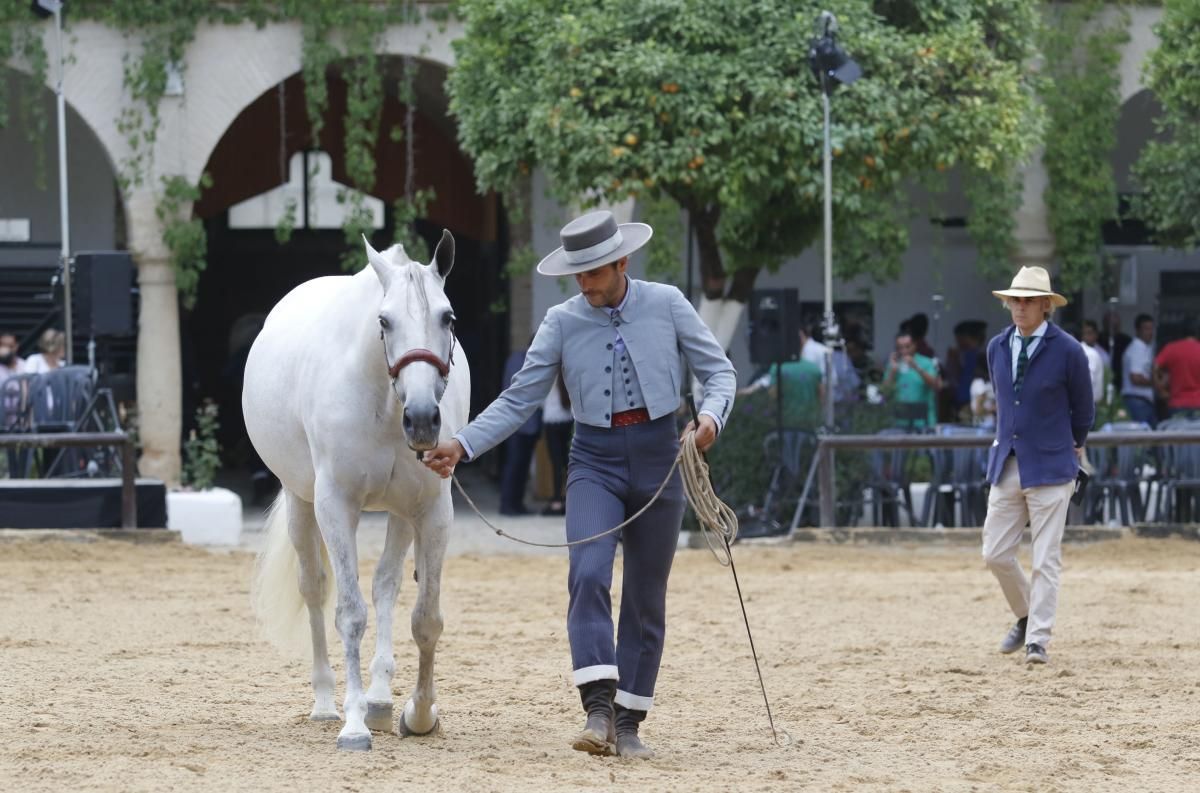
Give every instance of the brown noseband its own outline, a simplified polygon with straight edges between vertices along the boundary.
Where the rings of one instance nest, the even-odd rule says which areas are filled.
[[[401,369],[411,363],[418,362],[425,362],[434,366],[438,371],[442,378],[447,378],[450,370],[450,362],[444,361],[429,349],[417,348],[409,351],[389,367],[388,373],[393,380],[397,378]]]

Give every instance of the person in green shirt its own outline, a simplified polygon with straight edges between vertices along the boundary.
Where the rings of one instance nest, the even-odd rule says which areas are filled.
[[[823,374],[821,368],[811,361],[802,359],[773,364],[768,371],[751,385],[739,391],[739,395],[745,395],[768,387],[773,399],[781,374],[783,383],[782,394],[784,426],[790,428],[809,428],[818,423],[824,397]]]
[[[917,353],[915,344],[910,334],[902,333],[896,337],[896,348],[890,357],[884,380],[884,386],[894,388],[894,401],[897,405],[898,426],[910,428],[923,428],[936,424],[936,396],[942,385],[937,360]]]

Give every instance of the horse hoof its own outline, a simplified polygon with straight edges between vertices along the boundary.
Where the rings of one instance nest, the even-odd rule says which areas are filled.
[[[372,747],[372,739],[369,733],[360,734],[339,735],[337,741],[337,748],[342,751],[370,751]]]
[[[309,720],[315,722],[341,721],[341,717],[336,710],[330,711],[322,711],[314,710],[310,715]]]
[[[368,729],[377,732],[393,733],[393,704],[389,702],[368,702],[365,722]]]
[[[436,732],[439,728],[440,724],[440,720],[437,713],[437,705],[431,707],[432,724],[429,728],[422,731],[415,730],[410,727],[406,719],[412,706],[411,700],[405,707],[398,721],[398,733],[403,737],[413,737],[426,736]]]

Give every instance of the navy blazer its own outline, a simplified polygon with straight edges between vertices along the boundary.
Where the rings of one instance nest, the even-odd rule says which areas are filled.
[[[1014,392],[1011,344],[1015,326],[1011,325],[989,342],[987,350],[988,366],[997,402],[997,434],[989,455],[987,477],[992,484],[997,483],[1009,452],[1015,448],[1023,488],[1060,484],[1073,480],[1078,472],[1078,459],[1074,449],[1084,444],[1094,419],[1095,408],[1087,359],[1078,341],[1048,322],[1047,330],[1029,358],[1019,399]]]

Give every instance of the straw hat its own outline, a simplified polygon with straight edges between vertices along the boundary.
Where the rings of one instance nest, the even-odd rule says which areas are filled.
[[[611,212],[606,210],[600,210],[583,215],[564,226],[560,233],[561,246],[543,259],[537,266],[538,273],[554,276],[575,275],[615,262],[639,249],[651,238],[653,231],[649,225],[642,223],[629,223],[617,224]]]
[[[1069,302],[1066,298],[1052,291],[1050,276],[1045,268],[1039,266],[1021,267],[1014,277],[1010,287],[1006,290],[992,291],[993,295],[1002,299],[1006,297],[1049,297],[1055,307],[1063,307]]]

